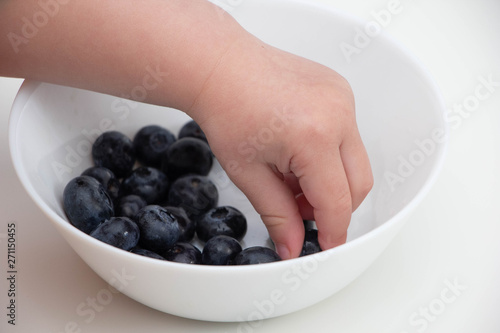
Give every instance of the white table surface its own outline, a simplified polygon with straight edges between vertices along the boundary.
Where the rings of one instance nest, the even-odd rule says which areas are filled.
[[[461,115],[452,122],[449,151],[442,173],[429,195],[412,215],[408,223],[378,260],[359,278],[339,293],[308,309],[289,315],[264,321],[256,327],[234,323],[213,323],[187,320],[153,310],[119,294],[114,294],[111,302],[84,315],[76,310],[108,286],[74,253],[24,191],[11,165],[7,138],[8,116],[11,105],[22,80],[0,77],[0,332],[233,332],[365,332],[406,333],[423,332],[456,333],[467,332],[500,333],[500,175],[500,2],[496,0],[458,1],[400,0],[401,11],[393,17],[385,29],[399,40],[422,61],[436,79],[449,109],[475,95],[475,89],[480,83],[479,76],[499,83],[473,112]],[[12,222],[17,224],[17,265],[16,326],[7,325],[7,224]],[[372,12],[388,8],[392,1],[382,0],[360,1],[334,0],[313,0],[347,11],[367,20],[374,20]],[[93,309],[87,305],[83,309]]]

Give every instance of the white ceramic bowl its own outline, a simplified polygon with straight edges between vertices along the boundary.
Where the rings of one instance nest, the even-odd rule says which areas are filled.
[[[269,264],[240,267],[212,267],[164,262],[128,253],[100,242],[81,232],[69,224],[62,209],[62,192],[66,183],[91,165],[90,150],[91,142],[100,132],[113,128],[132,136],[142,125],[157,123],[176,131],[188,118],[179,111],[122,100],[111,96],[55,85],[27,81],[21,88],[13,106],[10,123],[10,148],[15,169],[28,193],[72,247],[91,268],[113,286],[132,298],[155,309],[183,317],[212,321],[245,321],[278,316],[302,309],[329,297],[359,276],[379,255],[403,225],[405,220],[429,190],[442,164],[446,145],[441,139],[446,130],[443,118],[444,107],[440,96],[432,80],[419,63],[395,41],[383,34],[375,34],[377,25],[364,23],[329,8],[313,6],[305,2],[279,0],[225,1],[226,8],[243,26],[266,42],[334,68],[350,81],[356,96],[358,123],[372,163],[376,186],[353,217],[347,243],[337,248],[307,257]],[[224,172],[216,165],[212,174],[221,192],[221,204],[232,204],[247,214],[250,225],[244,246],[269,244],[267,233],[258,216],[243,195],[229,183]],[[348,61],[346,50],[353,50],[357,48]],[[360,31],[370,31],[364,40]]]

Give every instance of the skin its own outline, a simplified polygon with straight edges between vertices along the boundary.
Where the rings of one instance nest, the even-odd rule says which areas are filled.
[[[65,3],[52,2],[58,10],[34,33],[23,36],[23,25],[34,20],[41,10],[38,0],[0,0],[0,75],[25,78],[76,87],[118,96],[129,94],[136,87],[143,84],[149,69],[154,68],[162,77],[155,89],[149,90],[144,102],[176,108],[187,113],[202,127],[217,158],[232,180],[247,196],[264,221],[282,259],[297,257],[300,253],[304,236],[303,219],[314,219],[318,227],[321,249],[328,249],[344,243],[352,212],[358,207],[372,188],[373,179],[368,158],[356,125],[354,98],[348,82],[332,69],[272,47],[248,33],[223,10],[205,0],[110,0],[58,0]]]

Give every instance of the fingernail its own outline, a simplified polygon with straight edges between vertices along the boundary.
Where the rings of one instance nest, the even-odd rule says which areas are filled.
[[[282,260],[290,259],[290,252],[288,248],[283,244],[275,244],[276,250],[279,256],[280,256]]]

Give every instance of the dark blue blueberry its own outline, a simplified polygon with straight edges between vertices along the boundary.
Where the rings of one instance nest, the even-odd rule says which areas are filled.
[[[202,255],[200,250],[193,245],[189,243],[183,243],[181,242],[176,244],[163,253],[163,256],[166,260],[180,263],[195,264],[201,264],[201,257]]]
[[[178,222],[179,227],[180,231],[180,236],[177,242],[188,242],[192,240],[195,234],[196,225],[195,220],[190,218],[186,212],[182,207],[167,206],[166,208],[171,214],[175,216]]]
[[[120,181],[116,178],[114,174],[110,169],[103,167],[98,167],[94,166],[87,169],[81,174],[92,177],[98,180],[104,187],[107,191],[114,203],[117,198],[118,198],[118,194],[120,186]]]
[[[133,141],[134,150],[138,161],[144,165],[159,168],[161,167],[163,156],[170,145],[176,141],[175,135],[165,128],[155,125],[150,125],[142,128],[135,134]]]
[[[207,143],[199,139],[187,137],[178,140],[169,147],[162,162],[162,171],[166,173],[169,179],[173,180],[185,175],[189,174],[208,175],[212,167],[213,161],[213,155]]]
[[[112,201],[107,192],[99,181],[92,177],[88,176],[80,176],[71,180],[65,187],[63,194],[63,204],[64,210],[71,224],[80,230],[88,234],[92,232],[97,226],[113,216],[114,214]]]
[[[156,205],[148,205],[140,210],[137,215],[135,220],[140,230],[141,236],[139,241],[139,245],[144,248],[160,254],[165,252],[169,248],[173,246],[177,241],[180,235],[180,231],[177,220],[174,215],[164,208]]]
[[[134,170],[122,181],[119,193],[122,196],[133,194],[140,196],[149,204],[159,204],[165,202],[167,198],[169,183],[165,174],[159,170],[151,167],[141,166]]]
[[[259,264],[273,262],[281,260],[280,256],[273,250],[269,248],[260,246],[249,247],[249,248],[245,249],[235,256],[234,261],[233,259],[232,264],[237,265],[244,265]]]
[[[321,251],[321,249],[318,240],[318,231],[315,229],[309,229],[305,231],[305,237],[302,250],[300,256],[304,256],[316,253]]]
[[[220,235],[224,235],[232,237],[240,241],[246,233],[247,229],[247,222],[245,216],[240,211],[233,207],[229,206],[223,206],[221,207],[213,208],[198,219],[196,223],[196,233],[199,239],[206,242],[211,238]]]
[[[165,258],[158,254],[152,251],[138,247],[134,247],[134,248],[130,250],[130,252],[136,254],[152,258],[156,259],[165,260],[166,260]]]
[[[138,243],[140,236],[140,232],[137,224],[127,217],[113,217],[98,226],[90,235],[91,236],[101,241],[113,246],[127,251],[135,247]]]
[[[189,175],[177,179],[171,186],[168,196],[168,205],[173,206],[180,207],[184,209],[188,215],[192,218],[203,214],[217,205],[219,196],[218,191],[214,183],[207,176]]]
[[[309,220],[303,220],[305,230],[315,229],[316,228],[315,223],[315,221]]]
[[[137,214],[143,207],[147,206],[147,202],[141,197],[137,195],[127,195],[123,197],[119,198],[115,207],[115,216],[120,216],[127,217],[134,220]]]
[[[188,122],[187,122],[181,129],[178,135],[179,139],[187,137],[191,137],[199,139],[205,141],[208,145],[208,141],[206,137],[206,136],[199,125],[193,120],[192,120]]]
[[[235,239],[231,237],[223,235],[219,235],[211,238],[206,243],[203,249],[202,254],[202,264],[209,265],[226,265],[230,264],[236,255],[242,251],[242,248],[239,242]]]
[[[92,147],[92,154],[95,165],[101,167],[105,167],[109,169],[114,173],[116,177],[121,178],[127,175],[131,172],[135,162],[135,155],[132,141],[122,133],[117,131],[109,131],[103,133],[97,138]]]

